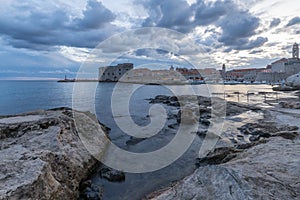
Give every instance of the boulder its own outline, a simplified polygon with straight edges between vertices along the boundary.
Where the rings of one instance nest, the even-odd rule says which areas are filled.
[[[188,124],[188,125],[192,124],[196,124],[198,122],[198,118],[193,109],[192,109],[188,107],[183,107],[182,109],[178,111],[177,118],[177,123]]]
[[[0,122],[0,185],[0,199],[77,199],[79,196],[79,188],[80,182],[87,178],[89,174],[97,164],[97,160],[88,152],[80,139],[75,127],[73,115],[79,115],[83,125],[88,131],[90,123],[85,118],[86,114],[64,108],[52,110],[39,111],[13,116],[1,117]],[[101,144],[99,144],[99,153],[105,149],[106,141],[104,136]]]
[[[103,166],[100,170],[100,177],[104,178],[109,181],[114,182],[121,182],[125,181],[125,173],[108,167]]]
[[[282,108],[295,109],[300,109],[300,102],[294,101],[281,101],[283,102],[279,102],[279,104]]]

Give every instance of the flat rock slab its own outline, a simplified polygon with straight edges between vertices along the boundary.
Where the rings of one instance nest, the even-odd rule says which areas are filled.
[[[191,176],[187,177],[172,187],[158,195],[150,198],[159,200],[190,199],[239,199],[243,200],[248,199],[299,199],[300,195],[300,181],[299,183],[300,172],[299,168],[300,164],[300,142],[299,137],[294,140],[285,139],[281,137],[269,138],[267,143],[262,143],[246,150],[230,161],[226,163],[217,165],[209,165],[201,167],[194,172]]]

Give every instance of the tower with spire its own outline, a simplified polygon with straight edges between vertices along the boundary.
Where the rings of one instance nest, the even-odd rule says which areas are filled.
[[[299,47],[297,43],[294,43],[292,51],[292,58],[296,60],[300,59],[299,58]]]

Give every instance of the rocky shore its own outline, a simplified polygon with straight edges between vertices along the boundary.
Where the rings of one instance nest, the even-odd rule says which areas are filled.
[[[235,140],[233,145],[228,143],[222,143],[222,135],[228,139],[228,135],[222,134],[216,148],[205,157],[197,160],[198,169],[194,173],[175,184],[160,191],[157,191],[145,197],[145,199],[161,200],[186,199],[298,199],[300,195],[300,184],[299,180],[300,174],[299,168],[300,162],[300,146],[299,125],[300,112],[294,112],[298,107],[299,101],[295,100],[287,100],[270,109],[261,109],[229,102],[227,105],[227,113],[234,116],[246,110],[255,110],[263,113],[263,118],[253,123],[247,123],[237,128],[237,138],[248,138],[248,140]],[[157,103],[161,98],[163,103],[177,106],[175,102],[169,101],[171,97],[167,99],[160,96],[152,101]]]
[[[81,116],[81,120],[85,120],[86,114],[75,111],[65,108],[56,109],[44,111],[44,110],[12,116],[4,116],[0,117],[0,178],[0,199],[77,199],[79,196],[79,191],[80,183],[85,180],[97,164],[97,160],[91,156],[82,143],[75,128],[73,115]],[[105,149],[105,140],[103,137],[103,142],[99,149]],[[89,126],[87,122],[85,126]]]
[[[160,95],[148,101],[153,104],[157,103],[166,105],[170,111],[168,115],[169,124],[167,124],[166,130],[176,130],[180,123],[190,124],[199,119],[199,130],[196,134],[201,138],[220,137],[214,149],[205,157],[195,159],[197,169],[189,176],[163,189],[147,195],[145,199],[262,199],[297,199],[300,195],[300,169],[300,146],[299,125],[300,112],[298,99],[285,99],[271,108],[262,108],[252,105],[227,102],[225,107],[217,105],[220,110],[225,112],[224,132],[217,136],[207,130],[214,122],[213,117],[219,113],[214,113],[211,98],[197,97],[198,108],[192,105],[190,96],[183,96],[179,97]],[[126,178],[126,173],[116,171],[102,165],[88,152],[80,139],[75,127],[74,116],[80,117],[82,122],[80,129],[88,132],[93,131],[87,120],[91,115],[66,108],[56,108],[58,109],[36,111],[13,116],[0,116],[0,185],[0,199],[102,199],[103,185],[93,183],[91,175],[96,173],[102,179],[122,185]],[[125,143],[131,145],[138,145],[148,140],[147,138],[143,139],[132,138]],[[107,146],[107,139],[103,137],[99,147],[101,156]],[[101,131],[109,136],[109,129],[101,124]],[[180,121],[183,114],[185,121]],[[219,103],[224,103],[219,98]]]

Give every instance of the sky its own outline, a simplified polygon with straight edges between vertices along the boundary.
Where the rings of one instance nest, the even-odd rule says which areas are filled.
[[[224,62],[228,69],[257,67],[261,68],[283,57],[290,57],[292,45],[296,42],[300,44],[300,5],[293,0],[120,0],[116,1],[108,0],[47,0],[43,1],[37,0],[26,1],[16,0],[2,0],[0,10],[0,79],[48,79],[68,77],[75,77],[81,66],[88,64],[99,66],[108,63],[132,62],[137,66],[164,66],[169,67],[172,63],[176,66],[184,67],[188,60],[197,66],[220,68]],[[94,49],[102,48],[100,53]]]

